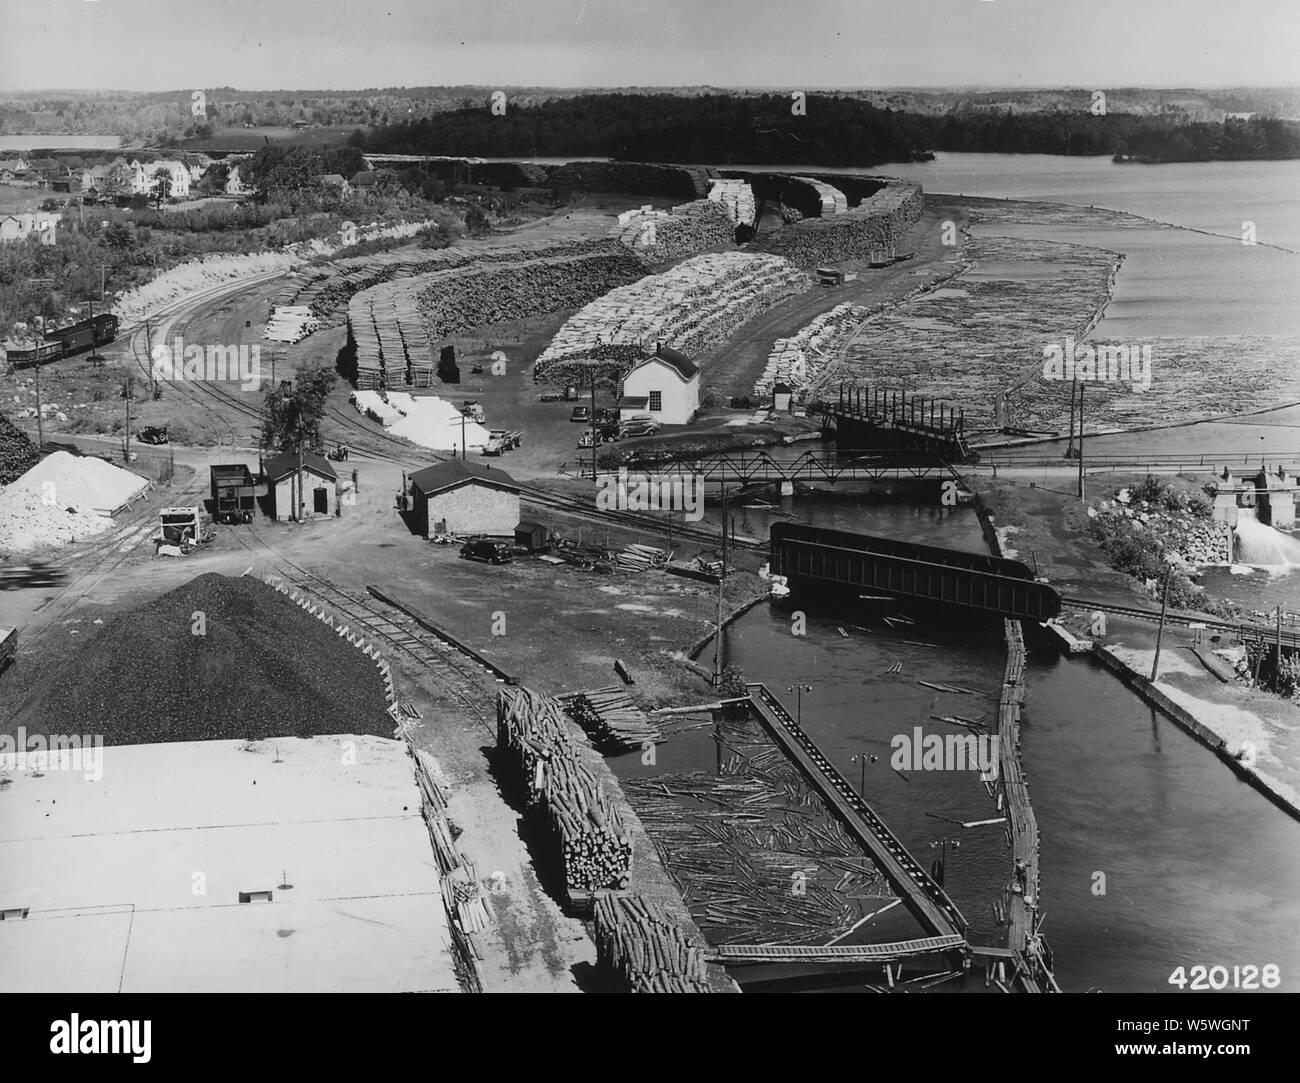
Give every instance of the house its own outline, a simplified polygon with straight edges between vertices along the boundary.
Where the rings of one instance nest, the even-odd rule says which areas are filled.
[[[36,211],[0,216],[0,243],[23,241],[32,236],[39,236],[41,244],[53,246],[56,242],[56,231],[61,215],[56,212]]]
[[[242,195],[246,193],[247,189],[240,175],[240,165],[232,165],[229,169],[224,190],[227,195]]]
[[[633,365],[623,377],[619,402],[620,414],[647,413],[663,424],[684,425],[692,421],[699,408],[699,368],[683,354],[660,345],[653,356]]]
[[[81,181],[79,176],[66,175],[51,178],[50,186],[53,191],[73,194],[81,192]]]
[[[132,194],[153,195],[155,181],[160,175],[167,179],[166,194],[167,198],[184,199],[189,198],[191,181],[190,169],[183,162],[176,160],[161,160],[143,164],[137,159],[130,162],[130,167],[133,171]]]
[[[793,390],[789,384],[782,382],[776,382],[773,387],[773,410],[779,412],[790,412],[792,408]]]
[[[134,173],[124,160],[120,158],[111,163],[84,170],[81,175],[81,188],[84,193],[100,198],[114,197],[118,195],[135,194]]]
[[[328,516],[338,514],[338,476],[328,460],[310,451],[301,454],[303,495],[300,501],[301,515],[294,515],[294,496],[298,486],[299,454],[285,451],[265,464],[264,469],[268,490],[270,516],[275,520]]]
[[[0,160],[0,183],[19,186],[37,186],[40,182],[40,178],[32,168],[29,162],[20,157],[15,159]]]
[[[373,191],[380,181],[389,178],[393,175],[390,170],[373,170],[359,171],[350,180],[351,187],[357,196],[362,197]]]
[[[520,521],[520,488],[505,471],[461,460],[451,460],[417,471],[410,476],[410,493],[412,500],[412,526],[424,537],[434,534],[478,535],[513,539],[516,526]]]
[[[347,199],[351,195],[352,187],[346,178],[338,173],[318,175],[315,179],[320,185],[330,191],[341,200]]]

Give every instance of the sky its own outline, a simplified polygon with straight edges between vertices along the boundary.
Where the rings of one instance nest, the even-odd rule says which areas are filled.
[[[1300,84],[1300,2],[1293,0],[774,0],[0,0],[0,90],[65,89],[167,90],[227,86],[245,90],[322,89],[472,84],[482,86],[714,86],[806,89],[947,86],[1114,88],[1124,86],[1288,86]]]

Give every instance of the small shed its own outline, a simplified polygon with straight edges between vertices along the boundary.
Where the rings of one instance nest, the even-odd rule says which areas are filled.
[[[773,409],[778,412],[789,412],[792,406],[793,389],[785,382],[776,382],[773,388]]]
[[[333,517],[338,511],[338,476],[329,461],[315,453],[303,452],[301,456],[302,470],[302,492],[299,497],[300,513],[294,514],[295,493],[298,486],[299,454],[286,451],[267,462],[264,468],[268,490],[271,517],[276,520],[303,519],[310,517]]]
[[[473,535],[513,539],[516,526],[520,521],[520,488],[505,471],[486,465],[459,460],[449,460],[417,471],[410,476],[410,493],[412,500],[412,526],[423,536],[428,537],[430,533],[441,534]]]
[[[530,552],[537,552],[547,547],[549,532],[545,526],[534,521],[521,521],[516,526],[514,532],[515,544],[526,549]]]

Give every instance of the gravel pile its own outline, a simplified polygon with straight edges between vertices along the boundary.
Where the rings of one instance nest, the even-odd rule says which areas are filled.
[[[33,442],[4,416],[0,416],[0,485],[7,485],[23,474],[38,462],[39,455]]]
[[[40,492],[11,487],[0,494],[0,553],[9,554],[24,553],[44,547],[60,547],[80,539],[103,533],[113,527],[113,521],[92,511],[71,505],[48,503]]]
[[[209,573],[106,622],[92,638],[72,649],[17,721],[45,732],[102,733],[105,745],[345,734],[392,735],[393,724],[385,709],[384,682],[373,661],[341,636],[254,577],[232,578]],[[192,634],[197,612],[206,616],[206,635]]]

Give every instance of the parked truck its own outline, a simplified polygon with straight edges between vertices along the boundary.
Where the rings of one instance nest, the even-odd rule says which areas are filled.
[[[227,524],[250,523],[254,520],[255,492],[254,481],[249,468],[242,464],[221,464],[210,467],[212,509],[214,522]]]

